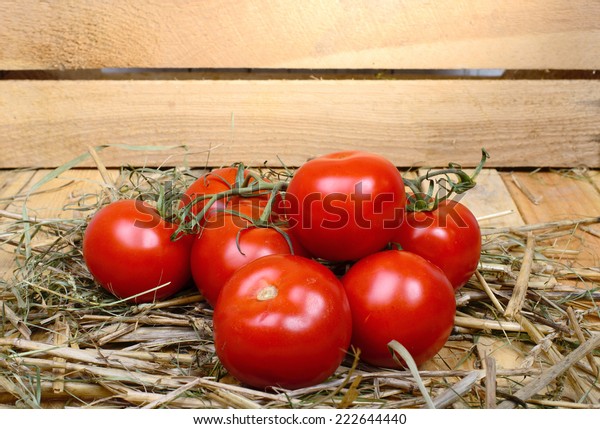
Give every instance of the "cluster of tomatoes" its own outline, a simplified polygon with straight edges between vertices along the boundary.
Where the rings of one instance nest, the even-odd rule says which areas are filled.
[[[259,388],[274,386],[292,389],[320,383],[332,375],[352,347],[366,364],[396,368],[402,361],[387,346],[394,339],[406,348],[418,365],[433,357],[444,345],[452,330],[456,306],[454,292],[468,281],[478,264],[481,247],[480,229],[472,213],[458,202],[422,193],[416,183],[405,180],[391,161],[372,153],[354,151],[330,154],[306,161],[287,181],[269,181],[242,166],[217,169],[197,179],[180,198],[178,220],[164,220],[153,206],[140,200],[118,200],[103,207],[90,219],[83,241],[84,261],[97,282],[116,296],[136,303],[164,299],[185,287],[191,279],[214,311],[214,342],[217,355],[228,372],[247,385]]]

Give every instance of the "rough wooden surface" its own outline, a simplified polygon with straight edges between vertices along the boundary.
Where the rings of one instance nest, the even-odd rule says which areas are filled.
[[[0,168],[58,166],[86,151],[89,145],[114,144],[165,146],[186,145],[190,151],[185,161],[193,165],[219,166],[243,159],[250,165],[261,165],[265,160],[277,167],[281,160],[290,166],[299,165],[311,156],[339,150],[361,149],[374,151],[386,156],[399,166],[444,164],[451,160],[467,166],[478,164],[481,146],[492,154],[488,166],[600,166],[600,104],[600,81],[321,81],[0,81]],[[111,148],[102,153],[106,165],[183,163],[184,151],[138,152]]]
[[[588,217],[600,216],[600,192],[585,175],[570,170],[561,173],[555,172],[533,172],[503,173],[503,178],[525,222],[530,224]],[[580,266],[596,267],[600,266],[600,237],[579,229],[575,234],[560,238],[551,243],[557,252],[554,257],[563,259],[568,265],[572,259],[568,253],[568,249],[580,252],[574,263]],[[598,230],[598,225],[592,225],[592,231]],[[516,185],[520,183],[521,189]],[[562,255],[560,249],[565,251]]]
[[[0,209],[3,210],[17,211],[16,207],[22,199],[22,191],[27,187],[35,173],[34,171],[14,171],[6,170],[0,172]],[[4,226],[8,223],[7,219],[0,216],[0,279],[8,279],[11,275],[12,271],[15,267],[14,261],[15,259],[14,248],[14,244],[3,244],[12,241],[14,237],[11,234]]]
[[[524,224],[524,222],[515,203],[500,174],[496,169],[486,168],[481,171],[476,179],[476,186],[465,194],[459,195],[454,195],[453,199],[458,201],[467,206],[477,219],[482,228],[497,227],[518,226]],[[428,170],[422,169],[418,171],[420,175],[426,174]],[[470,176],[475,172],[471,169],[466,170]]]
[[[0,171],[0,209],[16,216],[21,216],[23,212],[23,206],[26,206],[28,216],[40,220],[57,218],[73,218],[78,217],[82,214],[71,203],[85,194],[90,194],[90,198],[95,198],[100,189],[101,178],[96,170],[84,169],[67,171],[55,179],[38,188],[37,185],[51,170]],[[6,225],[14,224],[15,219],[0,215],[0,278],[9,278],[15,266],[15,247],[18,243],[18,236],[14,237],[11,234],[12,229]],[[44,243],[44,238],[39,237],[38,243]],[[21,227],[15,230],[20,231]]]
[[[167,4],[156,0],[145,2],[143,6],[133,0],[87,1],[66,0],[47,2],[32,0],[10,0],[0,3],[0,69],[39,69],[133,67],[386,68],[537,68],[580,69],[600,67],[600,4],[595,1],[566,2],[559,0],[537,0],[524,2],[520,0],[493,1],[445,0],[415,4],[411,1],[395,0],[376,2],[357,0],[348,2],[298,1],[288,0],[258,4],[250,0],[230,0],[215,2],[174,1]]]

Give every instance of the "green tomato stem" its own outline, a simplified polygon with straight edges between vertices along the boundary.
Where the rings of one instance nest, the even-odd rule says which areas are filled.
[[[197,197],[183,207],[179,214],[179,225],[174,235],[177,236],[181,234],[196,231],[200,228],[202,221],[209,211],[212,206],[219,200],[225,200],[234,196],[240,196],[246,198],[259,196],[261,192],[267,191],[271,192],[267,205],[257,224],[262,224],[270,218],[272,207],[276,194],[287,187],[287,182],[267,182],[258,176],[252,176],[256,181],[251,184],[246,183],[251,174],[249,174],[243,182],[241,187],[235,185],[230,189],[214,194],[205,194]],[[206,201],[202,209],[198,214],[191,216],[191,211],[193,207],[201,201]]]
[[[445,201],[454,194],[462,194],[473,188],[476,184],[475,180],[483,168],[485,163],[489,156],[486,150],[482,148],[482,157],[472,176],[470,176],[464,171],[460,165],[454,163],[450,163],[447,168],[431,171],[414,179],[403,178],[404,185],[409,188],[410,192],[407,208],[408,211],[429,211],[434,210],[438,207],[439,203]],[[424,190],[424,182],[428,183],[427,191]],[[438,191],[434,194],[435,185],[438,185]],[[439,176],[443,176],[436,179],[435,178]]]

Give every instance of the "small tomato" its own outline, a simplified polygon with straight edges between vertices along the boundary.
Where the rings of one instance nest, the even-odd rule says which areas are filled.
[[[352,345],[360,350],[360,358],[371,365],[394,368],[398,366],[387,347],[390,340],[397,340],[407,349],[418,365],[432,358],[444,345],[452,331],[456,306],[453,288],[444,274],[440,269],[420,256],[405,251],[389,250],[370,255],[360,260],[349,269],[342,279],[351,309],[353,321]]]
[[[93,216],[86,228],[83,240],[83,254],[85,263],[95,280],[105,289],[117,297],[125,299],[131,298],[136,303],[149,302],[163,299],[181,290],[188,282],[191,276],[189,262],[192,241],[189,236],[184,236],[174,241],[170,238],[176,230],[176,226],[165,221],[153,207],[140,200],[119,200],[106,205]]]
[[[305,251],[288,235],[289,243],[284,236],[286,229],[277,230],[271,227],[258,227],[253,225],[252,220],[258,218],[262,212],[262,207],[258,206],[257,200],[251,199],[239,199],[235,205],[228,206],[226,211],[214,214],[206,222],[203,228],[194,241],[191,254],[191,269],[195,285],[207,301],[214,307],[222,287],[238,268],[260,257],[272,254],[291,254],[293,249],[295,254],[306,255]]]
[[[451,200],[441,201],[435,210],[427,211],[407,211],[403,222],[394,235],[392,241],[398,243],[403,249],[419,255],[438,266],[446,275],[455,290],[457,290],[466,284],[476,270],[479,262],[481,250],[481,235],[479,225],[476,218],[468,208],[461,203]]]

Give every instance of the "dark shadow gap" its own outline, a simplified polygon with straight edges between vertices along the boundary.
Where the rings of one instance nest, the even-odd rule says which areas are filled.
[[[491,69],[458,69],[452,70],[414,69],[392,70],[360,69],[202,69],[189,68],[185,69],[165,68],[161,69],[118,69],[48,70],[10,70],[0,71],[0,79],[32,80],[274,80],[398,80],[425,79],[483,79],[534,80],[557,79],[576,79],[587,80],[600,79],[600,71],[594,70],[513,70]]]

